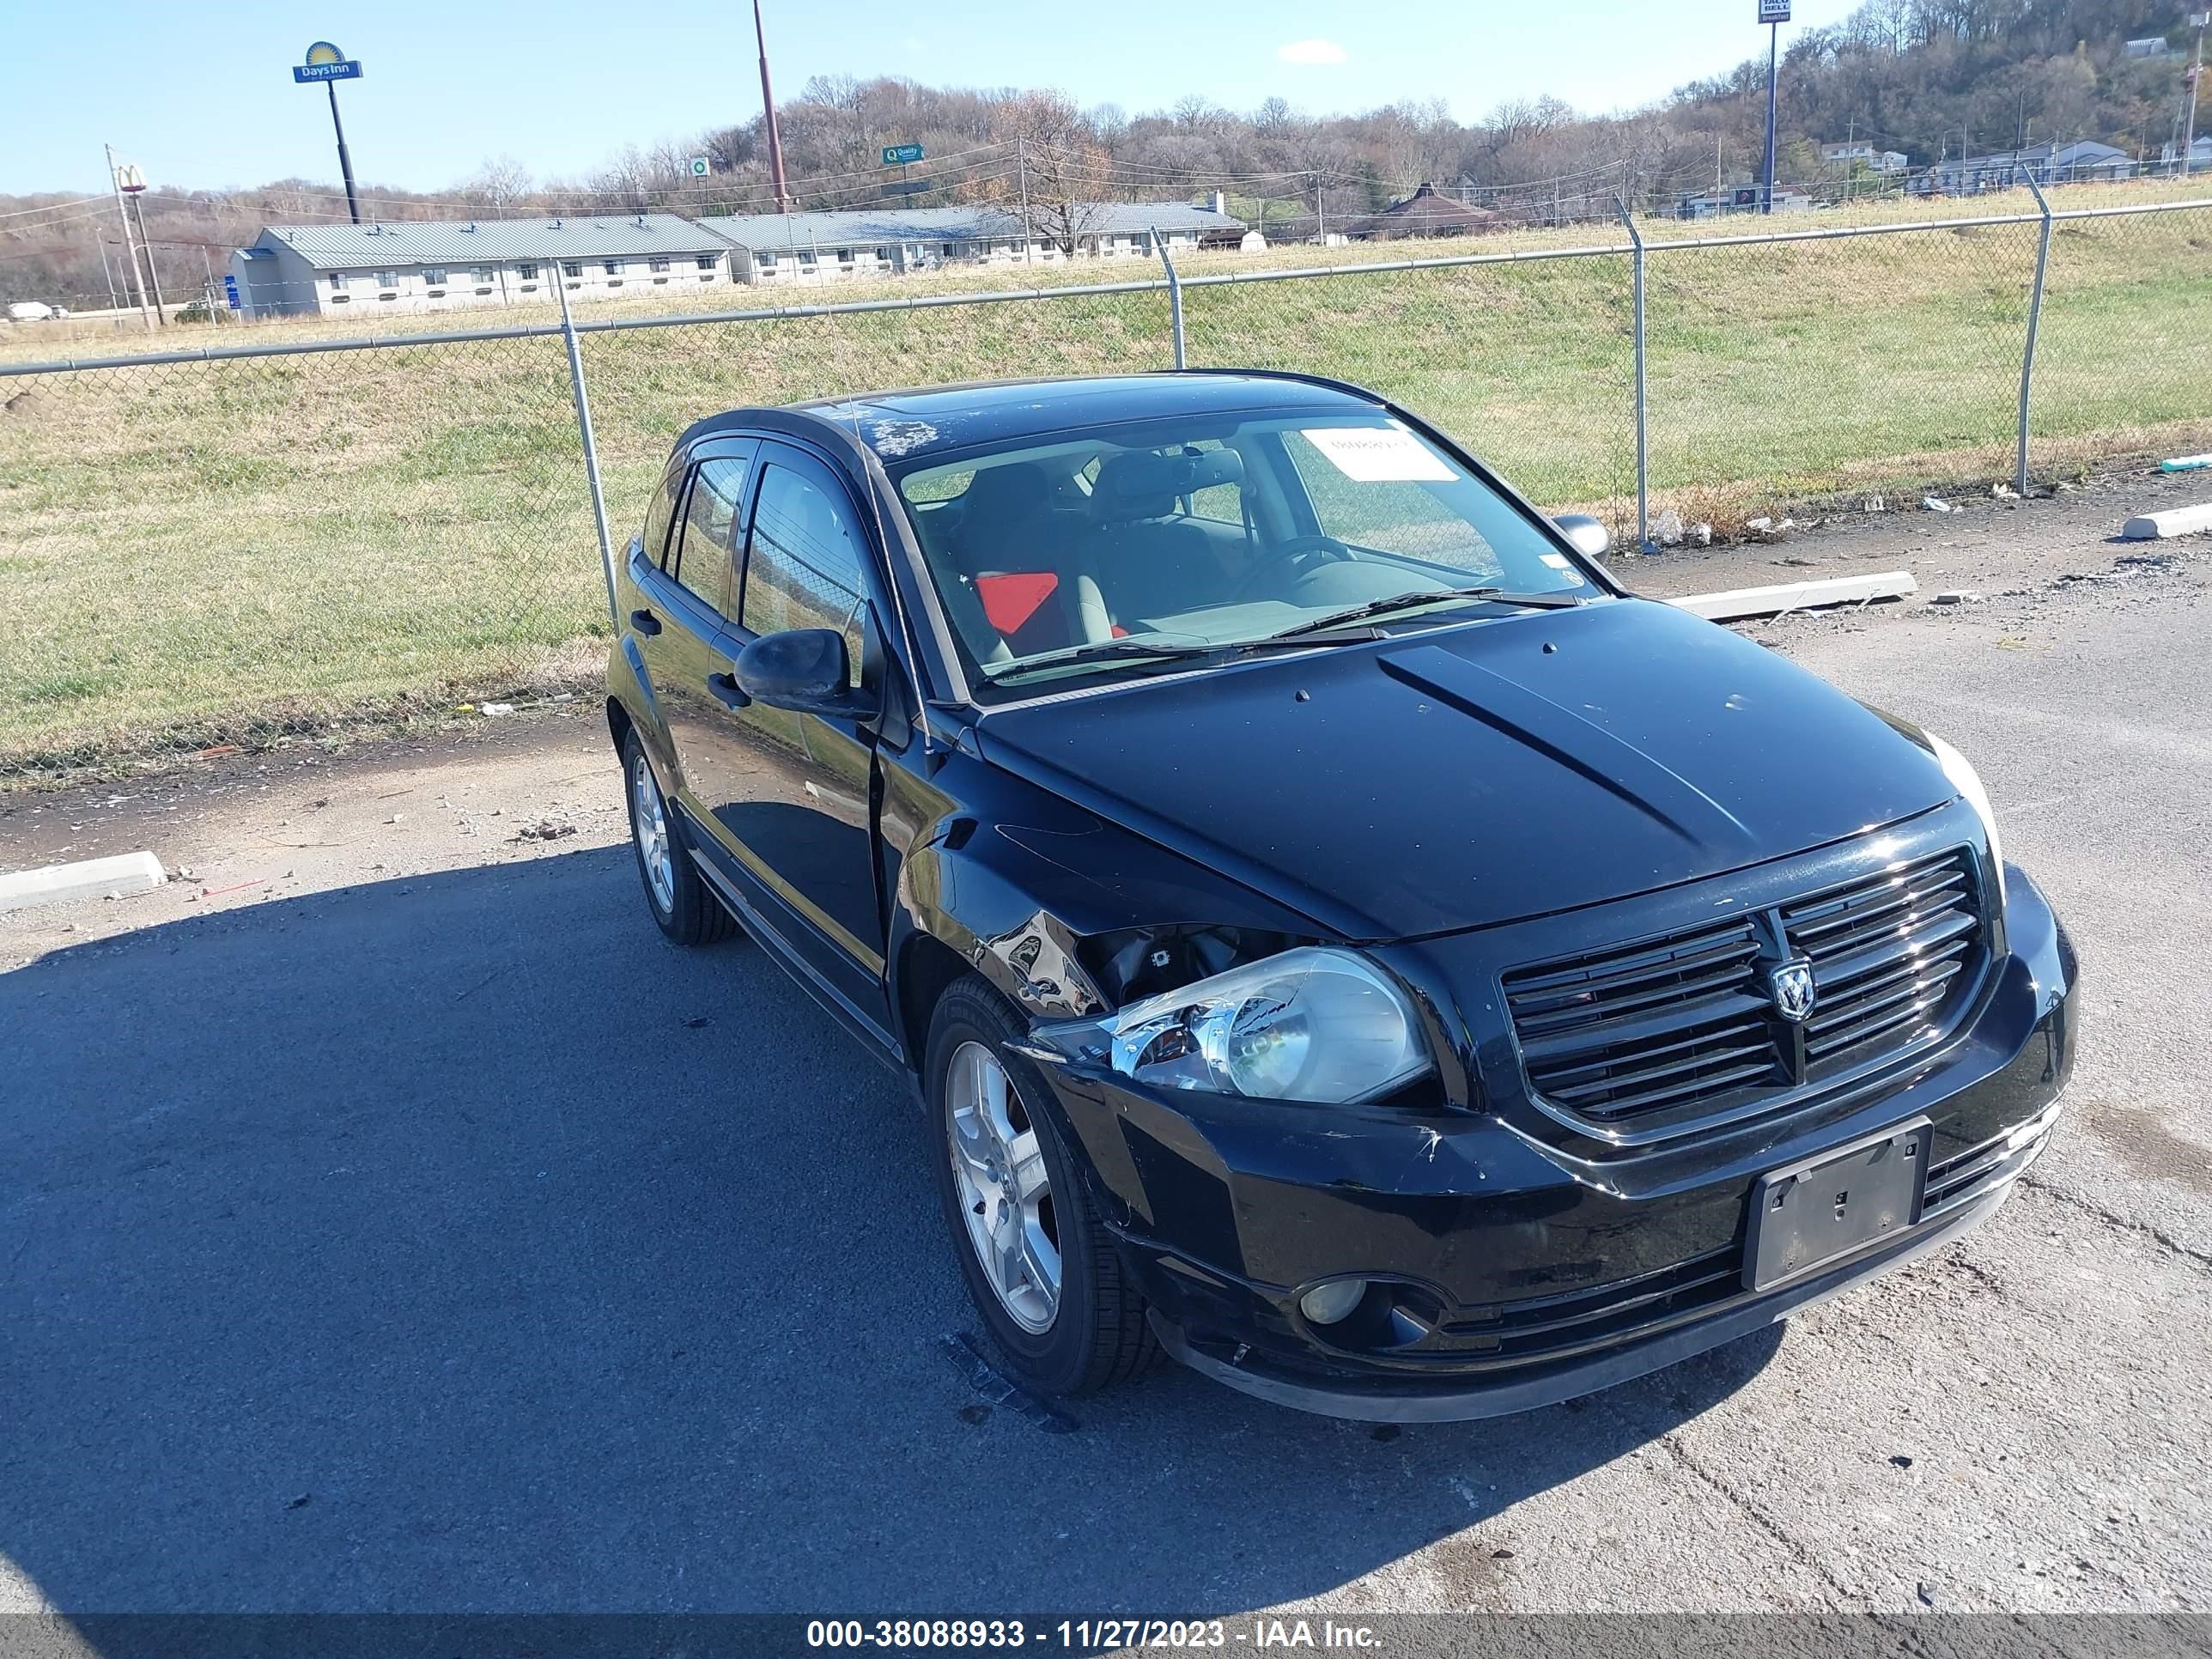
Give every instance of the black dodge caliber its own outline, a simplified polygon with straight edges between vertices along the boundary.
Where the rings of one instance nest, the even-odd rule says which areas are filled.
[[[1263,1399],[1350,1418],[1443,1420],[1515,1411],[1598,1389],[1712,1347],[1930,1249],[1990,1215],[2050,1137],[2073,1056],[2074,954],[2045,898],[2001,854],[1988,797],[1958,752],[1728,631],[1616,584],[1595,520],[1551,520],[1419,416],[1354,387],[1285,374],[1182,373],[945,388],[717,415],[685,431],[621,569],[608,702],[647,903],[667,936],[693,945],[743,928],[921,1097],[950,1242],[989,1334],[1030,1387],[1075,1394],[1136,1372],[1157,1350]]]

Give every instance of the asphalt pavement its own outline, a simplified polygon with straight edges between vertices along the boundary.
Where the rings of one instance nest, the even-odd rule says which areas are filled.
[[[650,927],[621,832],[617,774],[590,718],[550,719],[514,740],[334,763],[283,757],[241,764],[210,792],[89,791],[9,808],[0,840],[81,857],[137,838],[195,872],[158,894],[0,919],[0,1610],[755,1610],[1228,1614],[1262,1609],[2203,1608],[2211,1599],[2212,1082],[2212,738],[2207,549],[2138,568],[2084,530],[2078,560],[2094,575],[1954,606],[1762,625],[1752,632],[1855,692],[1943,732],[1981,765],[2008,841],[2075,930],[2085,966],[2082,1060],[2056,1146],[1995,1222],[1928,1261],[1712,1355],[1588,1400],[1511,1419],[1395,1431],[1302,1417],[1169,1369],[1073,1408],[1070,1434],[983,1399],[944,1339],[974,1328],[935,1205],[920,1111],[751,945],[677,951]]]

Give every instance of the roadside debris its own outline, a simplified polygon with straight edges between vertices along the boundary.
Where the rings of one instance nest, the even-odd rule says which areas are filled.
[[[2166,474],[2212,469],[2212,453],[2185,457],[2167,459],[2160,462],[2159,471]]]
[[[516,711],[514,703],[501,702],[487,702],[481,705],[481,713],[489,718],[497,718],[513,714]]]
[[[1921,505],[1924,510],[1942,514],[1948,514],[1956,510],[1949,502],[1933,495],[1923,496]]]
[[[2002,482],[1992,484],[1990,493],[1993,498],[2001,499],[2018,499],[2018,494],[2011,486]]]
[[[1942,591],[1932,596],[1930,603],[1936,605],[1953,605],[1980,602],[1984,597],[1979,592],[1962,591]]]
[[[522,827],[512,839],[518,841],[552,841],[573,836],[577,833],[576,826],[572,823],[547,818]]]

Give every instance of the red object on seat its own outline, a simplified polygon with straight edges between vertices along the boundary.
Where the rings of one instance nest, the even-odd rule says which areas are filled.
[[[1022,629],[1056,590],[1058,576],[1051,571],[981,575],[973,578],[974,586],[992,626],[1001,635],[1010,636]]]

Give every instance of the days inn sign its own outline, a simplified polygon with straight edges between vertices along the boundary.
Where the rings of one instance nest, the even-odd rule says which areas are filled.
[[[312,83],[362,77],[362,70],[359,61],[347,59],[337,47],[327,41],[319,41],[308,47],[304,64],[293,66],[292,73],[296,83]]]

